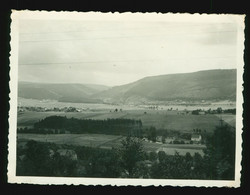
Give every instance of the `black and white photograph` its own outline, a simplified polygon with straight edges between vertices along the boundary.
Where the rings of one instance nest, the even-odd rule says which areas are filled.
[[[244,15],[214,14],[109,13],[93,12],[81,12],[13,11],[11,16],[10,97],[8,176],[9,183],[96,185],[136,185],[147,186],[151,185],[236,187],[240,185],[242,130],[242,108],[244,36]]]

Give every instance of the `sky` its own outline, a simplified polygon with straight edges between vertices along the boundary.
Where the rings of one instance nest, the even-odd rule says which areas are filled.
[[[133,21],[129,20],[100,20],[68,20],[46,19],[23,19],[19,20],[18,81],[42,82],[51,83],[87,83],[111,86],[126,84],[148,76],[178,73],[182,73],[213,69],[231,69],[236,68],[237,58],[237,24],[234,22],[201,22],[180,22],[172,22],[168,20],[137,20]]]

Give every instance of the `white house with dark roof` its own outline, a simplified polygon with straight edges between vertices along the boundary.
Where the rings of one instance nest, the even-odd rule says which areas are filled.
[[[191,141],[198,143],[201,142],[202,138],[200,134],[193,134],[191,137]]]

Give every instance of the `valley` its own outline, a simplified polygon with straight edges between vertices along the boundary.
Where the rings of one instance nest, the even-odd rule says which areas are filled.
[[[141,121],[140,134],[143,139],[144,145],[147,151],[164,151],[169,154],[179,151],[183,156],[187,151],[193,154],[197,152],[201,154],[204,148],[205,137],[212,134],[215,128],[223,124],[235,128],[236,124],[235,111],[236,107],[235,98],[236,70],[212,70],[181,74],[162,75],[143,78],[135,82],[124,85],[112,87],[92,84],[63,84],[19,82],[18,95],[19,95],[18,102],[17,125],[17,129],[32,129],[36,123],[53,116],[64,117],[67,119],[105,121],[112,119],[129,120]],[[104,127],[103,132],[99,128],[98,134],[85,132],[86,133],[78,135],[71,132],[62,135],[52,134],[42,135],[33,130],[33,134],[18,132],[18,138],[28,140],[47,141],[59,144],[63,143],[68,144],[107,148],[112,148],[121,144],[119,140],[127,134],[123,131],[119,132],[119,127],[107,132]],[[204,140],[198,144],[186,144],[191,142],[191,136],[194,134],[202,134]],[[151,131],[155,132],[153,140],[149,140]],[[164,136],[164,143],[162,140]]]
[[[56,171],[52,174],[87,176],[95,176],[109,177],[109,175],[117,177],[129,177],[126,172],[115,169],[123,166],[120,162],[127,162],[126,158],[138,158],[133,152],[142,153],[141,160],[134,159],[133,170],[139,169],[139,175],[143,174],[145,170],[147,174],[142,177],[153,177],[158,174],[154,169],[166,163],[169,169],[168,173],[176,169],[176,165],[180,166],[188,162],[190,166],[188,174],[192,178],[209,178],[209,173],[204,177],[204,170],[193,176],[192,167],[206,166],[209,146],[216,131],[221,131],[220,140],[226,134],[235,135],[236,117],[235,70],[212,70],[186,74],[168,75],[162,75],[154,77],[147,77],[132,83],[114,87],[87,84],[61,84],[20,82],[18,90],[17,121],[17,158],[18,166],[17,171],[19,175],[28,175],[26,161],[29,162],[28,156],[33,153],[31,160],[35,156],[40,159],[37,149],[49,156],[43,158],[54,165]],[[182,170],[180,174],[171,178],[184,177],[182,172],[187,170],[184,166],[177,169]],[[75,173],[64,173],[73,165]],[[57,162],[66,163],[64,167],[58,169]],[[119,165],[111,166],[108,165],[119,163]],[[229,138],[230,143],[235,139]],[[99,170],[98,166],[105,166]],[[31,174],[37,172],[32,169]],[[101,172],[107,168],[107,172]],[[127,150],[128,154],[122,153]],[[193,165],[196,161],[200,162]]]

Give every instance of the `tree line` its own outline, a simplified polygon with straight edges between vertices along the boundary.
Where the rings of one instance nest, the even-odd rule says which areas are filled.
[[[66,132],[79,134],[84,133],[96,133],[117,135],[130,135],[130,134],[139,136],[141,128],[142,128],[142,124],[141,120],[127,119],[119,119],[121,118],[113,119],[98,120],[90,119],[85,119],[69,118],[61,116],[49,116],[35,123],[34,124],[33,128],[27,129],[29,128],[19,128],[17,132],[24,133],[41,133],[45,134],[54,133],[66,133]]]
[[[204,112],[206,114],[223,114],[221,113],[230,114],[234,114],[234,115],[236,114],[236,110],[235,108],[233,109],[224,109],[224,111],[221,107],[217,107],[219,108],[212,110],[211,108],[207,110],[197,109],[192,111],[191,113],[194,115],[198,115],[202,112]]]

